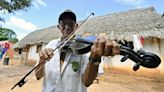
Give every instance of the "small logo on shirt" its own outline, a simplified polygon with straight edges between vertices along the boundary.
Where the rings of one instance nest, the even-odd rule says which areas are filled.
[[[71,61],[73,71],[76,72],[78,70],[79,66],[79,62],[73,61],[72,63]]]

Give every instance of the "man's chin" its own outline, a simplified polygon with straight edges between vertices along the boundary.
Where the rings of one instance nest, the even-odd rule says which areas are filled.
[[[63,38],[63,39],[67,37],[69,35],[65,35],[61,37]]]
[[[67,34],[63,37],[67,37],[71,34]]]

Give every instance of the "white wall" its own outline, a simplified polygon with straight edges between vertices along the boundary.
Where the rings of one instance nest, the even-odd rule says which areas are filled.
[[[39,59],[39,55],[40,54],[36,53],[37,47],[37,45],[31,45],[29,51],[28,60],[33,60],[38,61]],[[46,44],[43,44],[42,46],[42,50],[45,48]]]
[[[37,46],[35,45],[31,45],[29,51],[28,61],[29,60],[34,60],[38,61],[39,60],[39,56],[37,52],[36,54],[36,50]]]
[[[160,54],[162,61],[162,62],[160,66],[159,67],[162,73],[164,74],[164,39],[161,39],[160,41],[160,45],[159,45],[161,56]]]
[[[164,56],[164,40],[159,40],[154,38],[154,39],[149,40],[151,39],[149,39],[145,40],[145,44],[144,47],[145,51],[153,52],[154,53],[158,55],[161,59],[161,64],[156,68],[159,69],[160,73],[162,73],[163,72],[164,74],[164,60],[163,62]]]
[[[160,55],[160,51],[159,46],[158,39],[152,38],[154,39],[145,39],[144,41],[144,45],[143,49],[148,52],[151,52],[157,54],[159,57]]]

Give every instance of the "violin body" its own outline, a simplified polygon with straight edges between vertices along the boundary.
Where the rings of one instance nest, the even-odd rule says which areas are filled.
[[[140,66],[142,66],[148,68],[154,68],[158,67],[161,62],[161,59],[155,54],[150,52],[146,52],[142,50],[138,50],[136,53],[133,49],[135,47],[131,45],[130,44],[132,44],[132,42],[129,42],[131,43],[129,44],[121,44],[120,49],[120,55],[121,55],[125,56],[121,59],[121,62],[123,62],[127,60],[128,58],[135,62],[135,64],[133,68],[134,71],[138,70]],[[90,51],[94,41],[96,40],[96,36],[90,36],[86,37],[76,37],[75,40],[74,44],[71,44],[70,47],[73,51],[74,52],[77,54],[84,54]],[[127,41],[126,43],[128,43]]]

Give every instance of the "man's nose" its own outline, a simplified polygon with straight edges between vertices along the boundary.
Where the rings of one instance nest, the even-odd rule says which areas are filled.
[[[69,31],[70,30],[71,30],[70,26],[69,25],[65,25],[65,29]]]

